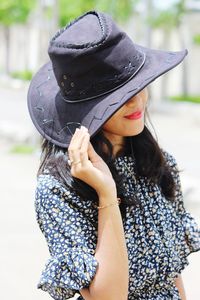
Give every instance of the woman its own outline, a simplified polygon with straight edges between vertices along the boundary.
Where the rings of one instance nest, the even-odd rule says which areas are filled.
[[[125,32],[121,31],[107,14],[94,11],[89,11],[72,22],[56,34],[50,42],[49,53],[51,60],[40,69],[31,82],[28,95],[28,107],[33,123],[43,137],[41,163],[38,174],[35,203],[37,221],[49,247],[50,257],[46,263],[37,287],[49,293],[54,299],[68,299],[79,293],[79,299],[93,300],[158,299],[186,299],[180,273],[188,263],[187,256],[191,253],[200,249],[200,236],[198,227],[192,216],[185,210],[182,195],[178,168],[175,158],[159,146],[147,127],[146,120],[148,97],[147,88],[148,84],[180,63],[188,51],[171,52],[148,49],[133,43]]]

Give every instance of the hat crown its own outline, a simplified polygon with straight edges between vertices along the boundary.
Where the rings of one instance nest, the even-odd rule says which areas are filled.
[[[63,32],[63,33],[58,36],[55,41],[58,43],[65,45],[69,48],[71,43],[71,47],[77,48],[80,47],[80,48],[85,46],[88,44],[95,42],[97,43],[102,38],[103,34],[100,22],[96,15],[91,13],[89,15],[88,13],[83,17],[79,18],[75,21],[67,26]]]
[[[51,59],[55,76],[64,100],[70,102],[76,102],[88,100],[110,92],[115,89],[124,84],[136,74],[142,66],[145,59],[144,54],[137,50],[128,35],[124,32],[115,24],[110,16],[104,13],[100,13],[95,11],[90,11],[76,19],[64,28],[57,32],[50,42],[48,53]]]

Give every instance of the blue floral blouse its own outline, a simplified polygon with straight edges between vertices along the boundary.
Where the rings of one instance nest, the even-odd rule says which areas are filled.
[[[142,207],[126,207],[126,217],[123,222],[129,260],[129,289],[128,300],[181,300],[178,290],[175,285],[174,279],[189,263],[187,257],[190,253],[200,250],[200,231],[195,220],[190,213],[185,210],[183,200],[179,175],[175,173],[177,166],[175,158],[164,150],[167,163],[173,167],[173,175],[177,185],[175,202],[171,202],[164,197],[158,185],[150,183],[145,177],[139,178],[137,182],[137,191]],[[79,300],[83,299],[79,291],[82,287],[88,287],[95,275],[98,266],[98,262],[94,255],[97,243],[98,211],[90,199],[83,199],[74,191],[65,187],[47,171],[38,176],[35,197],[35,208],[37,221],[47,243],[50,255],[41,273],[37,288],[48,292],[53,299],[60,300],[68,299],[79,293]],[[127,194],[131,194],[135,188],[133,178],[135,162],[133,157],[121,156],[115,159],[115,164],[118,171],[126,174],[125,186]]]

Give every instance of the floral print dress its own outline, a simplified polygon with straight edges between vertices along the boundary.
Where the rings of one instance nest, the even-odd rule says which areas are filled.
[[[190,253],[200,250],[200,231],[195,220],[190,213],[185,210],[181,188],[180,177],[176,172],[177,166],[175,158],[165,150],[164,152],[167,162],[173,169],[172,173],[176,182],[176,198],[174,202],[170,202],[162,194],[158,185],[150,183],[145,177],[140,177],[135,185],[133,178],[135,162],[133,157],[122,156],[115,158],[115,165],[118,171],[126,174],[125,184],[127,194],[137,193],[141,203],[140,207],[136,206],[126,207],[126,217],[123,222],[129,261],[129,287],[128,300],[181,300],[178,290],[175,285],[174,280],[189,263],[187,257]],[[68,299],[79,293],[79,300],[83,299],[79,291],[82,287],[88,287],[95,275],[98,267],[98,262],[94,255],[97,243],[98,211],[90,199],[82,199],[75,191],[65,187],[47,171],[38,176],[35,197],[35,208],[37,221],[47,243],[50,255],[45,264],[36,287],[47,292],[55,300]]]

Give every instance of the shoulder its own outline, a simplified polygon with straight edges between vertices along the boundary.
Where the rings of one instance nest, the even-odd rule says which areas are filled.
[[[35,202],[37,205],[41,205],[46,206],[47,204],[49,205],[57,203],[57,204],[63,202],[64,199],[65,203],[69,202],[73,197],[78,198],[78,195],[74,192],[76,191],[72,191],[70,187],[68,187],[62,183],[55,177],[52,174],[48,173],[41,173],[37,178],[37,182],[35,192]]]
[[[167,151],[163,149],[161,149],[162,152],[166,161],[166,164],[169,168],[169,170],[173,178],[176,185],[179,186],[180,184],[180,175],[181,169],[180,171],[179,166],[176,159],[174,155]]]
[[[61,182],[52,175],[48,173],[45,173],[41,174],[37,177],[36,192],[40,193],[42,195],[46,195],[52,193],[61,192],[59,191],[67,189],[61,184]]]
[[[174,155],[165,149],[161,148],[161,150],[162,152],[167,165],[173,168],[173,167],[177,167],[177,161]]]
[[[42,173],[44,174],[40,174],[37,178],[37,183],[35,193],[35,205],[38,206],[44,206],[42,207],[51,206],[63,206],[63,205],[72,207],[80,210],[84,210],[85,208],[90,207],[92,203],[91,199],[83,199],[75,189],[75,188],[68,186],[64,184],[60,181],[56,177],[49,173]]]

